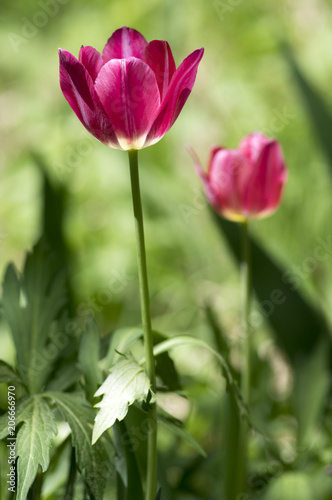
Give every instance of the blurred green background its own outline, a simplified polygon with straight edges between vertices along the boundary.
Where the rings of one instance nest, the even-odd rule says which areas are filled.
[[[285,43],[291,46],[302,72],[332,109],[331,75],[332,17],[331,3],[320,0],[281,0],[277,2],[229,0],[119,1],[42,0],[38,2],[2,0],[0,35],[1,48],[0,69],[1,100],[0,133],[0,261],[1,273],[10,259],[21,268],[25,253],[41,235],[43,174],[39,163],[44,164],[54,186],[63,187],[67,192],[64,230],[71,257],[70,269],[77,305],[77,314],[83,318],[90,312],[95,314],[103,334],[123,326],[137,325],[140,321],[134,234],[127,157],[125,153],[109,149],[92,138],[79,122],[61,93],[58,80],[58,47],[65,49],[77,56],[81,45],[92,45],[100,51],[113,31],[124,24],[137,29],[148,39],[166,39],[170,43],[177,66],[192,50],[204,46],[205,52],[192,94],[171,131],[156,145],[139,153],[145,220],[153,327],[170,335],[190,333],[214,341],[202,310],[208,300],[232,343],[232,354],[236,366],[240,347],[239,299],[240,277],[233,257],[209,214],[200,184],[185,145],[191,144],[205,165],[212,144],[235,147],[243,136],[254,131],[261,131],[281,142],[289,170],[289,178],[282,205],[273,217],[252,223],[252,232],[271,257],[300,279],[300,291],[332,327],[332,249],[327,259],[309,269],[307,259],[312,257],[321,237],[325,241],[332,237],[330,217],[332,207],[331,168],[314,133],[302,96],[283,48]],[[202,353],[181,351],[175,358],[181,371],[194,379],[197,373],[200,377],[191,389],[199,404],[192,403],[188,425],[197,437],[213,448],[211,407],[217,416],[215,403],[220,397],[218,369]],[[283,404],[292,392],[292,372],[284,355],[274,347],[268,322],[259,322],[256,338],[259,359],[270,366],[266,394]],[[10,361],[12,348],[6,339],[2,357]],[[185,405],[180,416],[188,417],[189,411]],[[179,470],[171,470],[170,475],[176,477]],[[181,413],[179,401],[174,411]],[[287,421],[285,428],[296,425]]]

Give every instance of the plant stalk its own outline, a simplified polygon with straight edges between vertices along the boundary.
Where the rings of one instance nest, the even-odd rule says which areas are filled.
[[[151,385],[151,390],[155,393],[156,388],[155,361],[153,351],[153,338],[151,324],[150,305],[147,270],[145,245],[143,216],[140,189],[138,165],[138,154],[137,150],[129,150],[129,158],[130,172],[133,208],[135,223],[137,250],[140,298],[142,322],[143,326],[144,345],[146,364],[146,369]],[[154,500],[156,492],[157,454],[157,432],[156,403],[151,403],[149,413],[150,423],[149,430],[147,434],[147,467],[146,490],[146,500]]]

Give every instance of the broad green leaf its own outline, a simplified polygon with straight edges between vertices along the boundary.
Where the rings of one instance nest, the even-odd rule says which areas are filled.
[[[322,342],[311,355],[299,360],[296,365],[296,373],[294,391],[295,414],[298,421],[298,446],[308,446],[312,437],[317,420],[324,405],[330,385],[328,366],[330,353],[326,342]]]
[[[176,336],[178,337],[171,338],[161,343],[154,347],[154,355],[157,356],[174,348],[186,345],[190,345],[206,349],[212,353],[219,361],[223,370],[223,373],[227,383],[227,390],[230,390],[234,396],[236,402],[241,415],[247,419],[249,424],[251,424],[247,407],[243,399],[240,391],[233,377],[229,367],[223,356],[216,351],[206,342],[200,339],[189,336]],[[140,363],[141,364],[145,363],[145,358],[141,358]]]
[[[332,112],[329,104],[307,79],[306,77],[300,68],[290,48],[291,47],[286,47],[285,54],[293,74],[296,83],[300,91],[313,129],[321,148],[329,163],[330,169],[330,173],[332,173],[332,144],[331,140],[332,118]]]
[[[158,406],[157,409],[157,416],[158,420],[171,430],[175,434],[195,449],[198,453],[204,457],[207,457],[207,454],[201,446],[195,439],[183,426],[182,422],[168,413],[164,410]]]
[[[99,333],[98,328],[93,318],[89,318],[86,323],[86,327],[81,337],[80,341],[78,361],[79,361],[79,367],[84,376],[86,383],[86,388],[89,401],[93,396],[102,381],[101,373],[98,366],[100,345],[99,340]]]
[[[294,284],[287,270],[275,261],[252,236],[250,239],[252,262],[253,287],[257,298],[262,307],[263,314],[271,326],[275,334],[276,343],[287,355],[293,365],[300,355],[310,354],[323,338],[328,339],[331,347],[331,341],[328,336],[328,328],[324,320],[314,307],[303,297],[300,291]],[[211,214],[220,232],[225,238],[232,251],[237,263],[241,264],[241,242],[239,224],[224,219],[210,209]],[[264,305],[269,308],[267,314],[264,309]]]
[[[141,402],[146,401],[150,392],[150,381],[142,367],[137,364],[132,358],[121,360],[111,368],[109,375],[102,385],[95,394],[96,397],[104,395],[103,399],[95,405],[100,409],[96,417],[93,432],[93,444],[97,441],[104,431],[112,426],[116,420],[121,421],[126,415],[128,411],[128,407],[136,401]]]
[[[37,474],[39,465],[45,473],[49,465],[50,456],[50,450],[53,438],[57,432],[57,427],[51,410],[48,404],[39,396],[32,396],[25,404],[24,409],[17,413],[16,425],[23,423],[17,435],[16,448],[16,455],[18,456],[17,469],[18,476],[17,495],[17,500],[25,500],[29,490]]]
[[[0,360],[0,383],[6,382],[7,383],[17,383],[23,385],[25,384],[19,375],[12,367],[2,360]]]
[[[124,491],[121,497],[118,493],[118,498],[123,498],[128,499],[135,498],[135,500],[143,500],[144,497],[141,479],[138,465],[136,455],[132,447],[132,443],[126,427],[125,421],[120,422],[116,421],[113,426],[114,434],[114,445],[116,449],[116,469]]]
[[[281,476],[274,480],[272,480],[262,500],[315,500],[310,485],[310,480],[305,474],[293,472],[286,472]]]
[[[48,392],[42,395],[53,400],[59,409],[63,417],[68,423],[71,429],[73,446],[75,446],[78,467],[81,472],[90,491],[96,500],[102,500],[103,494],[107,478],[110,476],[112,467],[114,460],[110,455],[106,440],[101,440],[93,447],[91,443],[93,418],[95,414],[92,408],[82,395],[76,394],[57,392]]]
[[[121,328],[112,333],[108,351],[107,355],[105,360],[104,369],[107,370],[113,366],[113,364],[121,358],[121,354],[127,354],[130,346],[137,340],[143,336],[143,332],[141,328]]]
[[[7,320],[11,330],[16,349],[18,362],[18,370],[28,387],[31,393],[37,393],[43,386],[49,373],[52,369],[52,363],[60,353],[61,347],[53,342],[50,351],[46,349],[51,326],[57,318],[66,301],[64,273],[58,272],[55,266],[52,253],[46,247],[42,239],[34,248],[32,253],[27,255],[22,278],[19,279],[13,266],[9,265],[6,272],[3,285],[3,305],[4,315]]]

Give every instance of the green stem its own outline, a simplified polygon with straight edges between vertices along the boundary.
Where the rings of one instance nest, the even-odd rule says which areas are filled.
[[[250,403],[251,369],[251,343],[250,318],[250,314],[252,294],[252,287],[250,245],[248,226],[248,220],[242,223],[242,235],[243,257],[242,265],[243,285],[243,317],[244,339],[244,348],[243,352],[244,358],[244,363],[242,375],[242,391],[245,402],[249,407]]]
[[[143,326],[145,356],[147,373],[149,377],[152,391],[155,392],[156,388],[155,365],[155,361],[153,353],[153,341],[150,312],[150,305],[148,283],[145,246],[143,217],[140,190],[138,164],[138,154],[136,150],[129,150],[129,158],[131,185],[136,234],[140,297],[142,322]],[[157,452],[157,430],[156,405],[151,403],[149,412],[150,424],[147,439],[147,467],[146,490],[146,500],[154,500],[156,492]]]
[[[241,387],[244,400],[249,409],[250,407],[251,370],[251,342],[250,319],[250,315],[252,295],[252,275],[250,249],[250,243],[248,227],[248,219],[241,224],[242,234],[242,246],[243,256],[242,260],[243,304],[243,366],[241,382]],[[242,492],[246,493],[247,463],[249,428],[247,422],[242,419],[241,425],[239,445],[239,484]]]

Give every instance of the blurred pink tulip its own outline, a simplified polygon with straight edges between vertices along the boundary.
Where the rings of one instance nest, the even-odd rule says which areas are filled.
[[[226,218],[235,221],[244,221],[251,218],[261,218],[272,214],[280,204],[284,185],[287,179],[287,172],[280,144],[275,140],[270,139],[260,133],[255,133],[243,138],[237,150],[228,150],[221,147],[212,147],[207,174],[203,172],[195,152],[191,151],[198,172],[204,183],[206,195],[210,203],[217,212]]]
[[[176,68],[171,50],[166,41],[155,40],[148,43],[139,32],[130,28],[124,27],[114,32],[107,42],[102,54],[90,46],[82,47],[80,51],[78,61],[70,52],[59,49],[60,67],[60,86],[66,99],[82,123],[93,136],[110,147],[126,150],[143,148],[158,142],[172,126],[182,109],[193,87],[199,63],[205,50],[200,49],[193,52]]]

